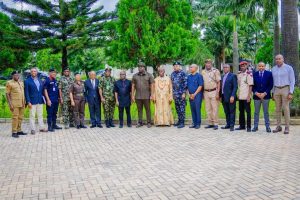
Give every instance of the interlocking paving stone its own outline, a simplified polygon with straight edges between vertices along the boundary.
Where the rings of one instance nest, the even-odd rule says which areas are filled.
[[[215,199],[245,199],[249,200],[266,199],[300,199],[300,134],[299,127],[293,126],[289,135],[264,133],[264,126],[257,133],[249,133],[241,131],[232,132],[221,130],[215,131],[202,128],[198,130],[185,128],[180,130],[173,127],[169,128],[117,128],[89,129],[79,130],[75,129],[61,130],[54,133],[38,133],[34,135],[20,136],[19,140],[10,137],[10,124],[0,124],[0,200],[21,199],[69,199],[132,200]],[[24,130],[29,132],[29,125],[24,123]]]

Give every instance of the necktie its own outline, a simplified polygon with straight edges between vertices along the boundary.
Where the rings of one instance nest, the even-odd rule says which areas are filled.
[[[95,87],[95,80],[92,80],[93,90]]]
[[[224,75],[222,86],[222,94],[224,94],[224,88],[225,82],[227,78],[228,73]]]

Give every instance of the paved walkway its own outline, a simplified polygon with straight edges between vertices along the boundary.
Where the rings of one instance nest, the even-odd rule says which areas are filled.
[[[10,138],[10,124],[0,124],[0,199],[109,199],[140,199],[147,200],[168,199],[172,200],[193,199],[300,199],[300,132],[299,127],[292,127],[291,135],[275,134],[269,134],[262,132],[253,133],[205,130],[204,128],[197,130],[169,128],[155,128],[93,129],[79,130],[73,129],[58,131],[53,134],[46,133],[24,136],[18,139]],[[24,128],[28,132],[28,125]]]

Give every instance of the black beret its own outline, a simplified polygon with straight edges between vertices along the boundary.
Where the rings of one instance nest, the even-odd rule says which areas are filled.
[[[11,74],[12,76],[16,74],[20,74],[19,73],[18,71],[13,71]]]
[[[52,68],[48,70],[50,71],[48,72],[56,72],[56,70]]]
[[[173,66],[176,65],[182,65],[179,61],[175,61],[173,64]]]
[[[80,73],[79,72],[75,72],[74,74],[75,76],[79,74],[80,76]]]
[[[67,67],[63,69],[63,71],[70,70],[70,69],[71,68]]]

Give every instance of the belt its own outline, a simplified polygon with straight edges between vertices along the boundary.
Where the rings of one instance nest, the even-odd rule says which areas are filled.
[[[216,90],[218,88],[213,88],[215,89],[205,89],[206,92],[211,92]]]
[[[289,87],[289,85],[284,85],[286,86],[275,86],[275,88],[283,89],[284,88]]]
[[[79,94],[75,94],[75,96],[83,96],[85,94],[80,93]]]

